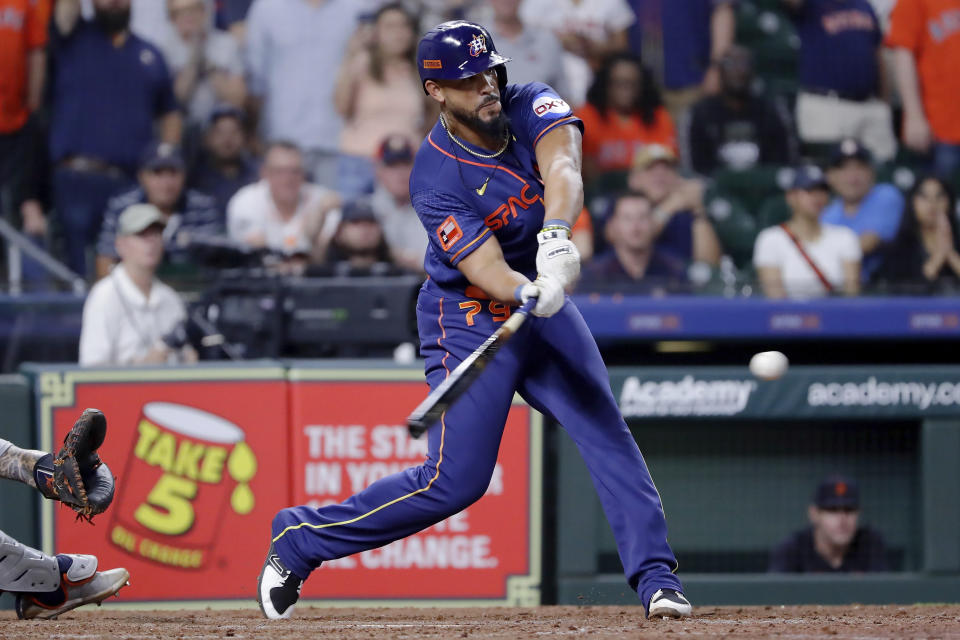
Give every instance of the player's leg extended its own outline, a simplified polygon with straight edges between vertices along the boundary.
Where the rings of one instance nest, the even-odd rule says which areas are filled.
[[[572,437],[586,463],[606,515],[612,527],[628,581],[646,607],[655,591],[662,588],[681,590],[680,580],[671,572],[676,568],[676,559],[667,542],[667,527],[659,495],[635,441],[625,423],[610,389],[607,371],[594,340],[576,307],[569,302],[554,317],[544,319],[535,318],[530,333],[530,357],[521,386],[521,394],[534,406],[552,414]]]
[[[54,557],[27,546],[0,531],[0,591],[8,591],[16,594],[16,612],[21,619],[50,618],[82,605],[101,601],[114,594],[128,582],[129,574],[125,569],[97,572],[97,557],[88,555],[60,554]]]
[[[458,512],[482,496],[492,475],[506,418],[516,387],[523,340],[515,338],[498,353],[495,360],[473,385],[428,433],[428,456],[424,464],[382,479],[340,504],[316,508],[301,506],[282,510],[274,519],[272,532],[275,551],[283,562],[295,575],[304,578],[323,561],[342,557],[384,545],[417,532]],[[418,310],[422,350],[426,359],[427,379],[432,389],[496,328],[491,316],[471,316],[473,326],[467,326],[466,316],[458,301],[444,301],[424,292]]]

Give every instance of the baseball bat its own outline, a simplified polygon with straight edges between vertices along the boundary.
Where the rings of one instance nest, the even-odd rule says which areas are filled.
[[[491,335],[450,373],[448,377],[427,396],[408,417],[406,421],[411,438],[418,438],[431,426],[440,419],[441,415],[464,393],[479,376],[501,347],[519,330],[527,316],[537,302],[536,298],[530,298],[521,306]]]

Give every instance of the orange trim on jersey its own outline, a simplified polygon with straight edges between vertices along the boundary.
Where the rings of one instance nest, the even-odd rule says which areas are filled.
[[[510,170],[502,166],[490,164],[481,163],[461,158],[450,153],[444,150],[433,141],[431,135],[428,134],[428,140],[432,146],[443,154],[459,162],[475,166],[496,169],[503,171],[507,173],[522,183],[527,185],[527,181],[522,178]]]
[[[575,120],[576,116],[571,115],[556,121],[551,124],[538,134],[536,138],[533,143],[534,149],[542,136],[546,133],[550,131],[558,125],[566,123],[571,120]]]
[[[482,233],[469,243],[461,249],[455,254],[450,258],[451,262],[454,260],[462,253],[491,231],[487,226]]]
[[[338,526],[351,524],[361,520],[387,507],[429,490],[440,475],[440,467],[442,463],[446,429],[444,412],[441,416],[441,440],[438,452],[438,460],[435,473],[426,486],[408,493],[402,496],[381,505],[357,517],[345,521],[316,525],[308,523],[302,523],[286,527],[282,532],[272,539],[274,543],[284,536],[287,532],[305,527],[317,530]],[[438,320],[442,333],[436,343],[442,348],[441,341],[446,338],[445,329],[442,322],[443,318],[443,298],[439,298],[440,314]],[[450,372],[446,365],[446,360],[450,354],[447,350],[442,361],[448,378]]]

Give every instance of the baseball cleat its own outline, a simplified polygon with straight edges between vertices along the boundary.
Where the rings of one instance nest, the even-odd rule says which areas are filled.
[[[682,593],[673,589],[667,588],[657,590],[651,598],[647,618],[649,619],[658,617],[679,619],[680,618],[688,617],[692,615],[692,606]]]
[[[58,555],[57,558],[63,570],[65,557],[73,561],[61,574],[61,584],[55,591],[44,593],[17,593],[15,607],[19,619],[51,619],[83,605],[95,603],[99,605],[105,599],[116,594],[121,588],[129,584],[129,572],[122,567],[102,572],[96,572],[97,559],[90,556],[72,556]]]
[[[285,566],[276,552],[273,544],[271,544],[258,580],[257,600],[261,610],[268,619],[282,619],[289,618],[299,597],[302,588],[303,580],[294,574]]]

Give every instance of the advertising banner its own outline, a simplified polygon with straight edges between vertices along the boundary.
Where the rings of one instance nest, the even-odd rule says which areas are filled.
[[[887,418],[960,417],[960,368],[953,366],[799,367],[790,368],[782,378],[772,381],[759,381],[744,367],[662,368],[614,368],[610,370],[612,386],[625,418],[673,417],[680,418],[710,417],[765,418]]]
[[[252,599],[262,559],[269,544],[270,523],[275,511],[289,504],[287,416],[287,399],[283,368],[271,368],[42,373],[39,380],[41,423],[45,449],[55,451],[84,407],[98,407],[108,418],[107,438],[100,452],[116,478],[116,496],[109,510],[95,518],[93,527],[74,518],[73,512],[45,501],[46,520],[52,520],[53,539],[44,541],[48,551],[96,554],[101,568],[125,567],[131,572],[131,585],[120,593],[120,600]]]
[[[496,467],[486,495],[467,509],[424,531],[381,548],[323,564],[304,588],[302,598],[461,601],[531,605],[539,603],[540,559],[540,425],[527,405],[514,405],[509,415]],[[369,372],[350,381],[350,371],[291,370],[291,398],[293,503],[319,505],[338,503],[377,480],[423,462],[428,439],[411,440],[404,423],[407,413],[421,401],[428,390],[420,375],[416,381],[391,380],[389,370],[377,375]]]

